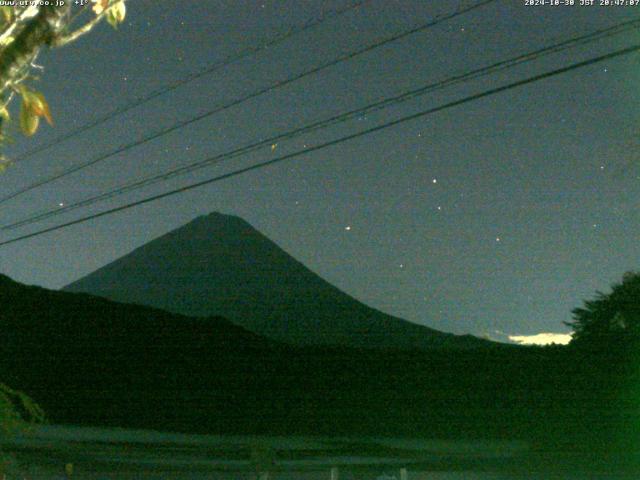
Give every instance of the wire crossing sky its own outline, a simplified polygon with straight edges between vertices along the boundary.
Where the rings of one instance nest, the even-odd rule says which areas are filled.
[[[41,186],[81,170],[113,156],[187,126],[250,100],[278,89],[311,75],[319,73],[326,69],[347,61],[350,61],[358,56],[369,52],[387,44],[425,30],[439,24],[497,0],[483,0],[470,7],[461,8],[448,15],[438,17],[424,24],[378,40],[364,47],[347,53],[320,65],[304,71],[242,96],[216,106],[213,109],[132,142],[91,160],[72,167],[41,181],[34,183],[0,199],[0,204]],[[118,114],[128,111],[128,107],[124,109],[118,109]],[[130,105],[137,106],[144,102],[136,101]],[[84,126],[76,131],[85,131],[88,126]],[[152,94],[145,98],[154,98],[158,95]],[[26,158],[23,154],[20,159]],[[116,114],[109,118],[115,118]],[[88,125],[93,126],[94,122]],[[200,78],[196,74],[195,78]]]
[[[591,65],[620,56],[636,53],[640,50],[640,45],[635,45],[630,47],[549,72],[480,93],[396,120],[319,145],[310,147],[299,151],[208,179],[173,190],[97,213],[55,226],[8,240],[0,242],[0,247],[72,226],[158,200],[230,178],[252,171],[264,168],[286,160],[309,154],[344,142],[410,121],[450,108],[491,95],[499,93],[576,69]]]
[[[0,177],[0,225],[7,227],[39,216],[38,231],[78,220],[67,206],[83,204],[82,217],[89,217],[219,177],[227,181],[198,188],[3,247],[0,252],[1,271],[20,281],[56,289],[200,215],[215,211],[239,215],[330,282],[373,307],[440,330],[488,336],[502,340],[508,336],[564,331],[571,309],[637,266],[640,170],[637,163],[638,55],[613,57],[479,99],[474,96],[624,50],[640,42],[635,22],[640,11],[633,8],[529,8],[518,2],[494,1],[291,83],[256,96],[198,122],[187,123],[220,102],[244,98],[268,86],[472,6],[472,2],[369,1],[357,6],[345,1],[200,2],[191,0],[158,2],[130,2],[127,21],[117,33],[105,27],[72,47],[40,58],[45,70],[40,84],[53,110],[57,127],[40,131],[35,141],[17,137],[6,153],[14,158],[30,154],[29,162],[18,162]],[[340,11],[315,27],[249,55],[141,103],[136,102],[282,34],[287,28]],[[231,177],[234,172],[265,161],[305,154],[305,161],[284,162]],[[483,74],[483,70],[572,40],[576,43]],[[110,159],[47,183],[47,179],[111,152]],[[217,156],[247,148],[233,163],[202,163]],[[165,129],[167,133],[132,149],[116,150]],[[409,93],[459,77],[464,78],[413,96]],[[9,200],[5,197],[37,183],[33,189]],[[576,40],[599,31],[598,41]],[[375,129],[409,117],[393,128]]]
[[[504,69],[513,67],[521,63],[535,60],[543,56],[607,37],[637,28],[640,24],[640,20],[634,20],[573,38],[484,67],[409,91],[342,114],[253,143],[213,157],[132,182],[110,191],[40,213],[7,225],[0,226],[0,230],[10,230],[27,225],[108,199],[148,185],[164,181],[172,177],[243,155],[261,148],[275,145],[279,142],[321,128],[345,121],[409,99],[462,81],[466,81]],[[581,62],[577,68],[635,51],[623,50],[585,62]],[[33,189],[66,175],[62,174],[27,188]],[[121,152],[125,147],[121,147],[115,153]],[[87,166],[94,161],[80,165]],[[34,235],[29,235],[21,238],[30,238]],[[101,155],[100,160],[107,157]],[[560,74],[567,70],[561,69]],[[114,155],[110,152],[107,156]]]
[[[334,12],[330,12],[312,20],[308,20],[300,26],[291,28],[282,34],[277,34],[272,38],[252,47],[246,48],[227,57],[199,71],[189,74],[166,86],[148,93],[78,128],[66,133],[27,152],[14,159],[15,162],[22,161],[36,154],[44,151],[60,143],[98,126],[130,110],[161,96],[171,92],[180,87],[204,76],[212,74],[219,70],[240,60],[274,46],[281,42],[286,41],[297,35],[317,26],[334,17],[344,14],[369,2],[371,0],[364,0],[339,9]]]

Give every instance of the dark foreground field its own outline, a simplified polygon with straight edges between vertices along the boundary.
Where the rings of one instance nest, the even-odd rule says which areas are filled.
[[[631,463],[640,449],[640,356],[636,343],[608,343],[607,348],[567,347],[524,348],[487,342],[480,348],[416,350],[312,347],[288,346],[252,333],[221,318],[190,318],[147,307],[122,304],[91,296],[28,287],[0,277],[0,322],[4,339],[0,357],[4,382],[27,393],[44,408],[50,423],[104,428],[110,427],[229,436],[356,438],[403,438],[463,442],[526,442],[530,460],[546,456],[579,458],[595,467],[605,459],[612,468]],[[555,461],[534,460],[548,466]]]
[[[621,457],[605,459],[596,456],[586,459],[571,452],[534,452],[526,442],[510,441],[461,441],[360,437],[242,436],[214,436],[173,434],[145,431],[48,426],[6,442],[4,447],[16,452],[17,466],[25,478],[45,480],[63,478],[64,466],[71,462],[74,468],[73,478],[92,480],[123,479],[173,479],[177,480],[232,479],[253,479],[256,473],[255,451],[260,452],[263,465],[268,464],[272,479],[330,479],[332,470],[341,479],[373,479],[383,476],[401,478],[400,469],[404,468],[408,479],[469,480],[564,479],[568,480],[589,478],[618,480],[636,478],[639,472]],[[617,468],[611,469],[611,461],[616,462]]]

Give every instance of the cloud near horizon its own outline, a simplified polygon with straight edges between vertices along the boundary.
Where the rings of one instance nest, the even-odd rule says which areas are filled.
[[[552,343],[565,345],[569,343],[572,338],[571,334],[542,332],[534,335],[509,335],[508,338],[512,342],[523,345],[547,345]]]

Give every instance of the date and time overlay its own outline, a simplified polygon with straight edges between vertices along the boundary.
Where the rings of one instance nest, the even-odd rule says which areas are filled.
[[[530,7],[536,6],[565,7],[572,7],[576,6],[583,7],[629,7],[640,6],[640,0],[523,0],[524,5]]]
[[[528,7],[540,6],[557,7],[572,7],[576,6],[587,7],[635,7],[640,6],[640,0],[522,0],[524,5]],[[0,0],[0,6],[14,6],[18,7],[35,6],[62,6],[68,3],[80,6],[88,4],[91,0]]]

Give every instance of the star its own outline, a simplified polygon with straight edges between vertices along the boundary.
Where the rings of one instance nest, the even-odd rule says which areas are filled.
[[[442,207],[441,206],[437,206],[437,210],[440,211],[442,210]]]
[[[433,178],[432,181],[433,184],[436,184],[437,183],[437,179],[435,178]]]

